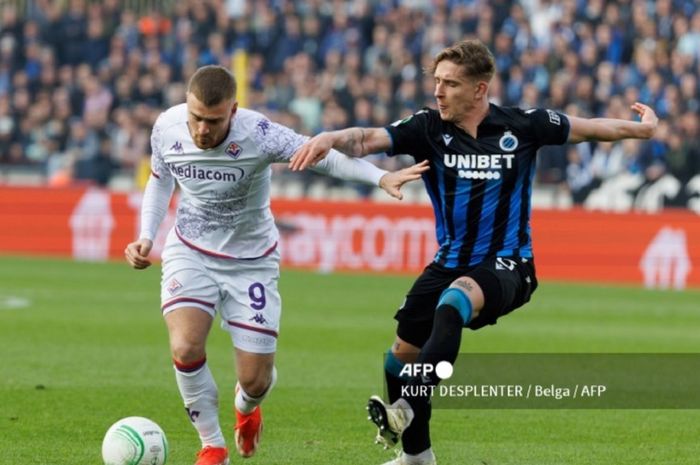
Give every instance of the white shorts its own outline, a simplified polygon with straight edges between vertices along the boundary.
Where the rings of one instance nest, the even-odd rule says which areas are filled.
[[[274,353],[276,349],[281,310],[281,300],[278,289],[280,255],[278,249],[264,257],[251,260],[242,260],[214,257],[188,247],[171,234],[162,253],[161,308],[164,315],[175,309],[183,307],[196,307],[208,313],[213,317],[220,312],[222,328],[230,332],[234,347],[252,353]]]

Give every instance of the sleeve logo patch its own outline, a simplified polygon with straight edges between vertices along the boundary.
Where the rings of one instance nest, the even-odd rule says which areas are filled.
[[[180,141],[176,141],[170,148],[169,150],[173,151],[176,153],[182,154],[184,152],[183,147]]]
[[[270,128],[270,121],[266,119],[261,119],[257,122],[256,126],[258,130],[262,135],[262,136],[266,136]]]
[[[551,110],[547,109],[546,111],[549,117],[549,121],[553,124],[558,126],[561,125],[561,119],[559,114]]]
[[[396,127],[402,124],[404,124],[408,122],[412,119],[414,115],[411,115],[401,120],[398,120],[392,123],[391,122],[391,126]]]

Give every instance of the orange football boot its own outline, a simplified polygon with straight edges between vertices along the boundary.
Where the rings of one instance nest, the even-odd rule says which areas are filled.
[[[255,453],[262,434],[263,426],[261,408],[259,404],[251,413],[246,415],[241,413],[236,409],[236,425],[234,429],[235,441],[237,450],[240,455],[245,458],[252,457]]]
[[[219,447],[205,446],[197,455],[197,460],[195,465],[229,465],[228,449],[225,447]]]

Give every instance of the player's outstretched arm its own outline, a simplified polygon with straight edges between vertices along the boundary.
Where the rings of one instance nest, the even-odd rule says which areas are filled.
[[[314,165],[324,158],[331,149],[335,149],[349,156],[356,157],[361,157],[371,153],[384,152],[391,148],[391,140],[387,131],[383,128],[363,128],[355,127],[337,131],[323,132],[310,139],[299,148],[290,159],[289,168],[293,171],[299,171]]]
[[[427,159],[421,162],[400,170],[389,172],[382,176],[379,182],[379,186],[392,197],[402,200],[403,196],[400,190],[403,185],[409,182],[419,179],[423,173],[429,169],[429,165]]]
[[[130,243],[126,246],[125,253],[125,257],[128,263],[135,269],[144,269],[150,266],[151,262],[148,257],[154,243],[148,239],[143,238]]]
[[[652,108],[638,102],[631,105],[631,109],[641,117],[641,121],[638,122],[619,119],[603,118],[586,119],[577,117],[569,116],[570,128],[569,143],[576,143],[588,140],[595,141],[616,141],[629,138],[642,139],[648,139],[654,136],[658,123],[658,118]]]

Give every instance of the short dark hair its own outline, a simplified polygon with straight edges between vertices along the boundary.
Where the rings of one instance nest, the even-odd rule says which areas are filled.
[[[208,65],[200,68],[193,74],[188,83],[187,92],[192,94],[201,102],[206,106],[211,106],[219,104],[223,101],[235,98],[236,92],[236,81],[233,75],[229,70],[222,66],[216,65]]]
[[[446,60],[454,63],[462,67],[466,76],[471,78],[475,78],[479,80],[490,81],[496,71],[495,60],[493,55],[486,45],[477,39],[470,39],[461,41],[439,52],[428,69],[428,71],[433,75],[439,62]]]

